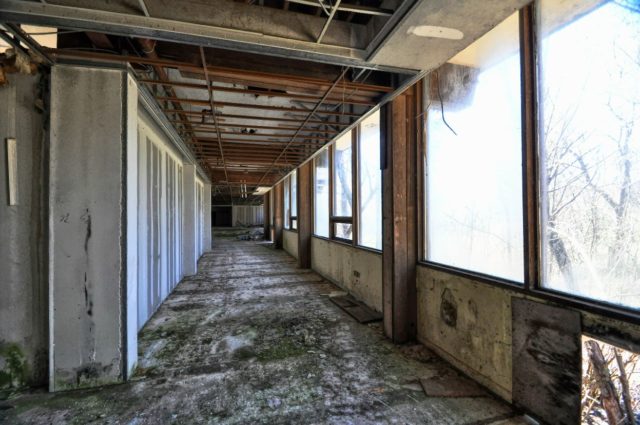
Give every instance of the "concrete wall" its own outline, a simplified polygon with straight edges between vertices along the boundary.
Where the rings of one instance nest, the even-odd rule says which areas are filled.
[[[10,387],[18,387],[26,385],[43,385],[47,383],[48,345],[47,313],[46,246],[47,229],[46,224],[46,180],[47,142],[43,137],[44,117],[35,107],[39,76],[14,75],[8,75],[8,83],[0,87],[0,231],[2,241],[0,245],[0,390]],[[8,198],[6,138],[17,139],[18,177],[18,205],[9,206]],[[15,358],[17,362],[8,362],[8,358]]]
[[[298,257],[298,233],[290,230],[284,229],[283,232],[283,249],[292,256],[297,259]]]
[[[418,340],[435,351],[445,359],[507,401],[511,401],[513,396],[513,380],[512,371],[516,365],[512,360],[512,302],[514,298],[524,298],[544,304],[553,304],[548,301],[516,291],[418,265],[417,283],[418,297]],[[640,326],[606,317],[576,308],[560,307],[565,309],[579,312],[582,324],[582,333],[614,344],[631,351],[640,352]]]
[[[417,336],[418,340],[431,348],[448,361],[507,400],[511,400],[511,294],[502,289],[424,267],[418,265],[417,276],[418,306],[418,323]]]
[[[311,255],[312,269],[345,289],[356,298],[378,312],[382,312],[382,256],[378,253],[315,237],[312,237],[311,246]]]
[[[264,225],[264,213],[263,206],[253,206],[234,205],[232,208],[232,226],[243,226]]]
[[[117,382],[124,379],[126,357],[124,292],[126,288],[126,224],[123,218],[127,200],[126,171],[127,133],[123,132],[127,119],[127,75],[124,71],[61,66],[52,68],[51,88],[49,206],[50,368],[50,390],[57,390]]]

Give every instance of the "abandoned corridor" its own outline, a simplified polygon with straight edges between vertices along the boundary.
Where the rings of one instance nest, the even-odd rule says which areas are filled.
[[[0,423],[117,423],[130,424],[191,423],[350,423],[511,424],[525,423],[506,404],[485,393],[462,388],[452,397],[427,397],[420,386],[419,379],[437,381],[444,379],[455,384],[457,373],[421,345],[398,346],[385,339],[380,322],[361,325],[331,302],[330,297],[342,293],[338,288],[311,270],[298,268],[292,257],[263,243],[217,239],[213,249],[200,259],[198,273],[182,281],[140,332],[139,365],[132,380],[120,385],[61,393],[36,393],[0,403]]]

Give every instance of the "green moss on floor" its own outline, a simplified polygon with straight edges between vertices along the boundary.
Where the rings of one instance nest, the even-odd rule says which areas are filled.
[[[302,355],[307,352],[307,347],[301,345],[289,339],[284,339],[277,344],[259,352],[256,357],[259,361],[264,362],[277,361]]]
[[[20,388],[27,385],[29,374],[29,367],[25,356],[19,346],[14,343],[4,343],[0,345],[0,357],[6,366],[0,371],[0,389],[15,388]]]

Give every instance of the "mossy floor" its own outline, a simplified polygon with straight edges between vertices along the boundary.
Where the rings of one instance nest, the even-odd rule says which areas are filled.
[[[218,424],[372,424],[377,423],[444,424],[525,424],[507,405],[488,395],[471,398],[427,398],[422,391],[417,379],[456,373],[422,346],[395,346],[384,338],[380,324],[360,325],[330,302],[329,295],[340,290],[311,271],[297,269],[292,257],[254,242],[218,241],[215,249],[200,260],[198,275],[184,280],[142,330],[139,340],[139,365],[134,378],[126,384],[57,394],[38,393],[24,394],[0,403],[0,423],[14,424]]]

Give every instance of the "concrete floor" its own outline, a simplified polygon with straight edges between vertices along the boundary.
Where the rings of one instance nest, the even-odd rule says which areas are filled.
[[[349,424],[389,423],[434,424],[525,424],[524,420],[513,412],[508,405],[490,396],[459,398],[425,397],[418,382],[419,378],[456,375],[453,370],[423,347],[416,345],[397,347],[384,338],[380,324],[361,325],[334,305],[328,298],[340,290],[313,272],[296,268],[295,261],[285,253],[255,242],[215,240],[215,249],[200,260],[198,275],[184,279],[141,332],[139,367],[133,380],[123,385],[55,394],[40,392],[18,395],[0,403],[0,423],[155,424],[221,423],[226,424],[260,423]]]

